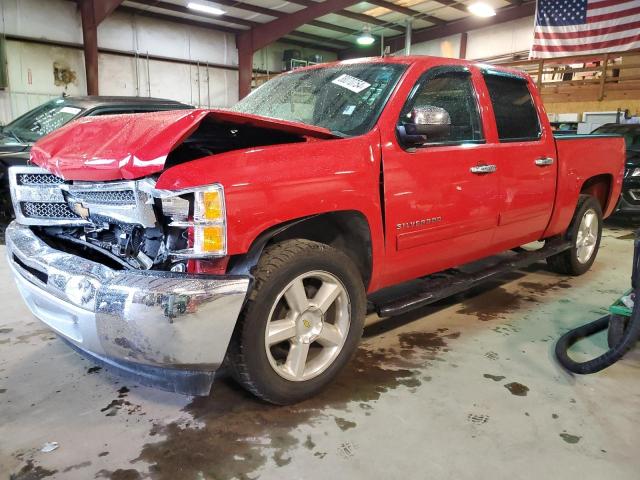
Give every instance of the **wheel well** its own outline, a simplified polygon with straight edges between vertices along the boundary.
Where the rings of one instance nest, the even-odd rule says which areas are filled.
[[[606,174],[602,174],[590,178],[585,181],[581,189],[581,194],[589,194],[596,198],[600,204],[603,214],[606,210],[611,190],[612,179],[611,175]]]
[[[365,288],[367,288],[372,275],[372,248],[370,228],[366,219],[362,214],[356,211],[340,211],[317,215],[296,223],[271,237],[268,243],[274,243],[289,239],[301,238],[326,244],[340,250],[350,257],[358,268],[361,274]]]

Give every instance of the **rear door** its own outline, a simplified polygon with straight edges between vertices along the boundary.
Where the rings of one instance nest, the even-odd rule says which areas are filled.
[[[410,116],[413,108],[439,107],[447,111],[451,119],[451,129],[448,137],[418,145],[404,146],[393,131],[383,133],[383,167],[387,246],[387,273],[389,281],[396,282],[441,270],[482,257],[492,251],[492,237],[497,224],[498,210],[498,175],[493,167],[494,147],[486,142],[476,85],[482,82],[479,71],[457,65],[431,68],[419,78],[401,111],[395,127],[402,127],[403,119]]]
[[[494,145],[499,176],[500,202],[499,208],[498,225],[494,241],[499,248],[507,249],[536,240],[542,235],[551,217],[556,190],[557,164],[555,141],[547,125],[545,112],[534,99],[535,88],[526,78],[507,73],[489,70],[484,70],[483,74],[493,112],[498,143]]]

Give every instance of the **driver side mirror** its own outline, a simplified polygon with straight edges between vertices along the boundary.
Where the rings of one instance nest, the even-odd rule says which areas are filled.
[[[406,145],[417,145],[427,143],[445,141],[450,137],[451,122],[449,113],[444,108],[433,106],[426,106],[424,107],[417,107],[412,109],[398,128],[398,134],[402,143]]]

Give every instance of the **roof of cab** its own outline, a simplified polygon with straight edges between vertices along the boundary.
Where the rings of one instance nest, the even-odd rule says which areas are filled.
[[[428,67],[442,65],[459,65],[473,67],[506,73],[524,78],[529,78],[528,74],[521,70],[502,66],[460,59],[422,55],[417,55],[403,56],[399,55],[397,56],[373,57],[365,57],[320,64],[310,66],[294,70],[287,73],[310,69],[315,69],[330,66],[336,66],[367,63],[418,65]]]

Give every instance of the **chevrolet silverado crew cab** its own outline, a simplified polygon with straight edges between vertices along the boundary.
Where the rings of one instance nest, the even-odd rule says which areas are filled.
[[[571,275],[584,274],[596,259],[604,219],[616,207],[623,177],[625,149],[623,138],[602,136],[554,137],[535,85],[525,73],[492,66],[432,57],[390,57],[333,63],[293,71],[271,80],[229,110],[192,110],[80,119],[51,133],[32,146],[30,166],[11,169],[10,179],[16,219],[6,231],[7,255],[20,291],[31,311],[75,348],[142,381],[184,393],[206,395],[221,364],[248,390],[271,403],[286,404],[310,397],[331,382],[358,346],[368,305],[384,317],[419,307],[511,269],[545,259],[553,271]],[[500,254],[501,260],[477,269],[478,260]],[[545,246],[533,250],[519,247],[541,239]]]

